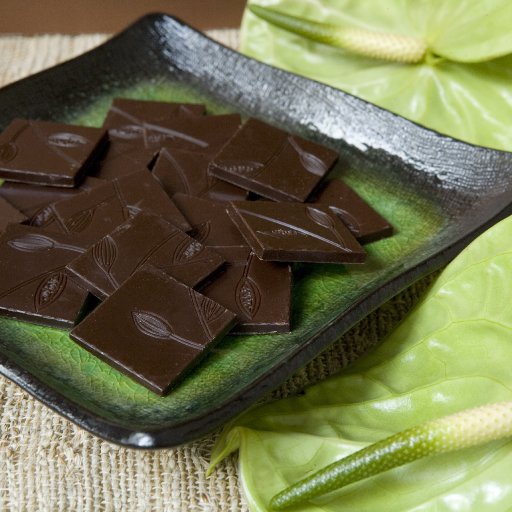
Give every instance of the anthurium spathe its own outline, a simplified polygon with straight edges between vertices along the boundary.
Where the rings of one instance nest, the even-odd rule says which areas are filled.
[[[476,407],[512,400],[512,375],[509,362],[512,356],[512,219],[508,218],[490,229],[471,244],[445,269],[415,309],[377,349],[362,358],[348,370],[310,388],[304,396],[274,402],[250,410],[226,427],[218,442],[212,457],[213,465],[238,448],[243,488],[252,511],[267,511],[272,498],[288,486],[370,445],[400,432],[434,421],[445,416]],[[485,444],[418,460],[356,482],[312,500],[295,504],[289,511],[357,512],[503,511],[512,509],[512,442],[506,438]]]
[[[302,75],[310,77],[349,92],[435,130],[472,143],[507,150],[512,149],[512,130],[509,120],[512,107],[512,3],[506,0],[300,0],[258,0],[250,2],[242,24],[241,50],[252,57]],[[379,37],[387,46],[398,38],[398,43],[414,50],[412,58],[401,59],[379,49]],[[371,50],[365,53],[365,45]]]

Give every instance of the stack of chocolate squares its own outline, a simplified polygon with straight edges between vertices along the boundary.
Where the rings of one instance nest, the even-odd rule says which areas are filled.
[[[0,177],[6,181],[0,188],[0,314],[47,325],[71,328],[71,337],[93,353],[158,394],[164,394],[226,334],[258,334],[290,331],[292,262],[363,263],[366,254],[360,244],[391,235],[392,227],[341,180],[323,180],[338,158],[334,151],[251,118],[243,124],[237,114],[206,116],[203,105],[115,99],[101,129],[41,121],[14,120],[0,136]]]

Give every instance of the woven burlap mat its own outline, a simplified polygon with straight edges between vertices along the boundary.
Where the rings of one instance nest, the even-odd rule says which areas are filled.
[[[45,407],[8,380],[0,377],[0,512],[43,511],[88,512],[111,511],[246,511],[247,507],[241,494],[235,457],[223,462],[210,478],[205,477],[209,455],[217,433],[176,449],[153,451],[140,451],[121,448],[94,437]],[[274,392],[270,398],[290,395],[344,367],[366,349],[377,342],[403,317],[431,281],[427,278],[413,286],[369,316],[329,349]],[[100,43],[105,39],[104,35],[71,36],[53,36],[26,37],[14,36],[0,36],[0,86],[79,54]],[[210,31],[211,36],[236,49],[239,33],[234,30]]]

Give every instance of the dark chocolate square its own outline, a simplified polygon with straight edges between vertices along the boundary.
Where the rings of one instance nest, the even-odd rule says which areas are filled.
[[[119,226],[92,246],[84,253],[67,265],[67,269],[81,285],[102,300],[108,297],[139,268],[146,263],[149,263],[189,286],[195,287],[222,265],[225,261],[218,253],[204,246],[161,217],[148,213],[140,213]]]
[[[79,184],[87,170],[101,154],[107,143],[107,135],[105,130],[87,127],[75,126],[52,122],[14,119],[0,135],[0,178],[18,182],[65,187],[73,187]]]
[[[171,197],[176,193],[181,192],[191,196],[200,197],[214,201],[231,201],[246,200],[248,195],[247,191],[231,184],[208,175],[208,165],[211,160],[211,156],[200,153],[176,150],[171,151],[164,148],[160,152],[152,171],[154,176]]]
[[[228,211],[234,222],[252,249],[260,259],[268,261],[333,263],[359,263],[365,260],[365,252],[342,221],[326,207],[301,203],[278,203],[267,201],[231,202],[232,208]]]
[[[28,226],[11,224],[0,237],[0,314],[19,319],[52,326],[69,327],[73,325],[82,311],[88,292],[66,274],[65,267],[70,261],[85,250],[83,242],[79,236],[48,232]]]
[[[321,184],[318,188],[308,200],[308,202],[326,205],[344,222],[360,243],[369,243],[380,239],[392,235],[393,229],[389,222],[378,213],[353,190],[343,182],[339,180],[331,180]]]
[[[294,201],[303,202],[328,172],[337,160],[337,152],[318,144],[288,133],[256,119],[249,119],[215,157],[210,164],[209,171],[211,175],[275,201]]]
[[[137,272],[72,330],[70,337],[97,356],[156,393],[163,394],[179,381],[235,324],[235,314],[164,273],[152,267],[144,267]]]
[[[232,247],[215,249],[228,261],[223,270],[214,280],[201,290],[203,294],[221,304],[237,314],[238,324],[232,329],[231,334],[261,334],[290,332],[291,295],[292,275],[290,266],[286,264],[262,261],[248,248],[241,248]]]

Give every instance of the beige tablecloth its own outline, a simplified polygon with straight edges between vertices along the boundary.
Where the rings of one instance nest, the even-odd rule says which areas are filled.
[[[87,512],[114,511],[118,512],[151,511],[246,511],[247,507],[241,494],[235,456],[222,464],[209,479],[205,477],[209,455],[217,433],[176,449],[153,451],[140,451],[121,448],[96,438],[51,411],[9,381],[0,377],[0,512],[40,511]],[[273,393],[274,397],[287,396],[339,370],[364,350],[378,341],[404,315],[428,284],[428,279],[415,285],[372,314],[324,353]],[[103,35],[73,36],[43,36],[30,38],[0,36],[0,86],[81,53],[101,43],[107,37]],[[238,44],[238,32],[234,30],[211,31],[210,35],[233,47]]]

